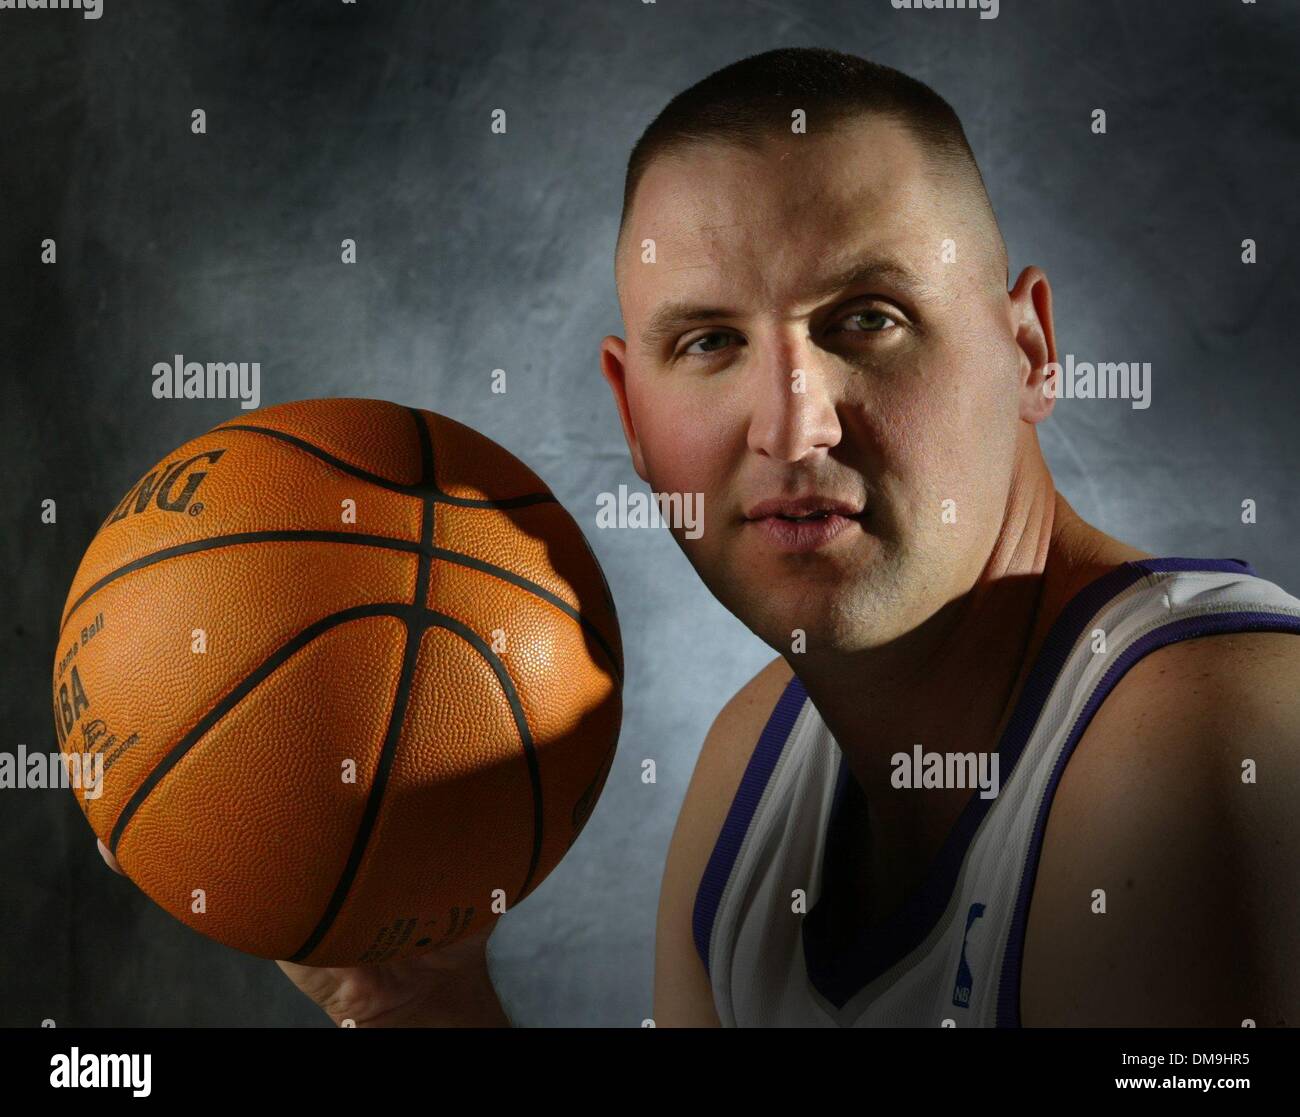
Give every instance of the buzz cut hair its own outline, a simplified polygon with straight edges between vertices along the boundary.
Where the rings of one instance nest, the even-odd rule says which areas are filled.
[[[997,228],[986,186],[959,118],[949,103],[927,85],[897,70],[853,55],[824,48],[781,48],[747,57],[716,71],[674,97],[644,131],[630,153],[626,172],[618,239],[621,244],[639,184],[654,160],[683,152],[696,145],[727,144],[757,150],[768,137],[790,133],[793,111],[805,110],[809,134],[824,133],[858,117],[881,116],[899,123],[942,169],[972,188]],[[996,236],[1005,260],[1000,231]]]

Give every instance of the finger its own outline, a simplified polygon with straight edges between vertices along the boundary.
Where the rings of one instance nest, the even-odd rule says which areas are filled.
[[[97,839],[98,850],[108,866],[116,872],[124,876],[126,875],[114,855],[108,848],[101,839]]]

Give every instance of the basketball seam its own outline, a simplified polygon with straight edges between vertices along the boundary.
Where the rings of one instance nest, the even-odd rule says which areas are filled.
[[[421,630],[408,622],[398,685],[367,801],[352,842],[348,857],[322,914],[306,941],[288,960],[301,963],[314,951],[332,927],[350,892],[378,817],[397,747],[405,721],[418,658],[417,653]]]
[[[287,960],[301,962],[318,946],[340,913],[353,884],[378,815],[387,780],[409,709],[409,698],[423,635],[431,628],[443,628],[462,638],[480,655],[493,671],[510,708],[528,768],[534,809],[533,842],[528,868],[523,882],[510,902],[512,907],[526,896],[536,871],[544,841],[544,818],[542,789],[536,747],[515,685],[504,665],[481,637],[455,618],[425,608],[419,612],[423,623],[408,624],[408,650],[412,664],[409,678],[403,677],[390,719],[389,735],[395,722],[398,730],[390,740],[387,736],[365,815],[359,827],[352,854],[320,922],[306,942]]]
[[[215,702],[152,769],[123,806],[110,833],[109,848],[115,853],[127,825],[144,801],[166,774],[223,718],[277,669],[320,636],[340,625],[355,620],[378,616],[392,616],[400,620],[411,607],[389,602],[354,606],[319,619],[289,638],[252,670],[239,679],[228,692]]]
[[[68,609],[60,630],[60,639],[72,614],[104,587],[123,576],[175,557],[249,543],[305,541],[367,546],[422,555],[423,541],[404,540],[394,537],[365,535],[346,532],[326,532],[309,529],[296,530],[273,530],[210,537],[144,555],[103,576],[85,590]],[[551,604],[579,623],[596,641],[608,659],[620,684],[623,680],[623,667],[612,647],[594,623],[573,606],[542,586],[509,570],[465,553],[431,546],[428,555],[500,578]]]
[[[280,440],[339,470],[387,490],[406,495],[425,497],[439,503],[446,503],[458,506],[488,509],[504,509],[540,503],[559,503],[551,492],[522,494],[514,497],[495,499],[458,497],[444,492],[432,480],[411,484],[393,482],[380,475],[353,465],[300,437],[270,428],[247,424],[227,424],[214,428],[211,433],[235,430],[258,434]]]
[[[419,553],[419,541],[377,535],[312,529],[269,529],[264,531],[233,533],[226,535],[212,536],[152,552],[126,563],[102,576],[89,586],[65,612],[59,634],[61,638],[71,615],[100,590],[120,577],[174,557],[248,543],[273,542],[337,542],[395,550],[407,553]]]
[[[432,570],[435,505],[433,499],[425,498],[422,511],[420,555],[413,606],[427,622],[421,626],[407,621],[407,639],[403,654],[402,673],[366,809],[357,830],[350,855],[321,918],[306,942],[293,955],[290,961],[304,962],[329,933],[350,893],[381,809],[388,779],[409,710],[409,701],[424,633],[430,625],[427,617],[434,612],[425,605]],[[534,810],[533,844],[526,877],[512,905],[526,892],[540,858],[544,829],[540,775],[531,731],[509,673],[477,634],[461,623],[445,615],[435,614],[439,619],[431,622],[457,633],[480,652],[492,668],[510,706],[529,770]],[[421,484],[435,487],[433,452],[429,431],[420,411],[408,409],[416,424],[421,448],[422,471]]]
[[[72,614],[100,589],[123,575],[173,557],[248,542],[304,540],[374,546],[418,555],[414,601],[406,607],[388,602],[353,607],[314,622],[284,643],[218,701],[146,776],[120,811],[110,835],[110,848],[115,854],[127,825],[158,784],[201,739],[272,673],[319,636],[352,619],[388,615],[403,621],[406,635],[397,688],[370,793],[347,860],[319,922],[291,960],[302,961],[318,947],[333,926],[353,886],[381,810],[389,775],[405,725],[424,632],[433,626],[448,628],[470,644],[493,670],[510,707],[528,768],[534,808],[533,844],[525,879],[510,904],[516,904],[526,895],[539,863],[544,837],[542,790],[536,747],[514,683],[504,665],[478,634],[453,618],[428,609],[426,603],[435,557],[499,577],[562,610],[593,636],[607,656],[621,685],[623,667],[596,625],[558,596],[513,572],[462,553],[433,546],[436,506],[439,502],[465,507],[503,509],[557,501],[550,492],[492,501],[453,497],[437,488],[429,426],[420,410],[408,408],[417,426],[421,452],[421,479],[417,486],[400,485],[349,464],[299,438],[265,428],[234,424],[216,430],[246,430],[277,438],[336,468],[381,488],[421,497],[421,536],[418,544],[391,537],[308,530],[239,533],[183,544],[138,558],[97,580],[66,610],[60,636]],[[608,604],[612,607],[606,586],[601,584]]]
[[[145,801],[176,765],[255,689],[294,656],[329,631],[351,621],[387,615],[407,625],[408,641],[419,640],[430,627],[442,627],[465,639],[493,668],[511,709],[529,766],[535,803],[534,850],[525,880],[512,904],[525,894],[539,859],[541,840],[541,789],[534,742],[516,690],[504,666],[477,634],[457,619],[427,608],[389,602],[354,606],[320,619],[287,640],[222,696],[149,772],[119,813],[109,837],[109,850],[116,855],[126,829]],[[412,683],[408,680],[403,696],[403,675],[399,674],[399,688],[385,735],[385,749],[399,702],[404,706]],[[303,947],[289,960],[297,960],[305,952]],[[402,669],[405,673],[407,659],[405,649]],[[393,737],[393,751],[400,736]],[[378,815],[378,800],[373,814]]]
[[[494,501],[479,501],[443,493],[437,486],[433,471],[432,446],[427,445],[428,459],[423,458],[429,433],[421,410],[405,408],[415,418],[421,439],[422,461],[421,483],[405,486],[351,465],[298,436],[250,424],[226,424],[213,430],[242,430],[277,438],[323,462],[386,490],[423,497],[422,522],[431,502],[486,509],[503,509],[551,502],[563,509],[552,493],[531,494]],[[60,629],[60,639],[71,615],[102,587],[121,575],[165,558],[230,545],[221,541],[288,541],[279,537],[306,538],[318,534],[310,528],[298,533],[275,531],[242,533],[199,540],[140,557],[95,581],[65,612]],[[623,679],[623,665],[610,644],[591,621],[562,599],[519,575],[457,551],[434,547],[437,556],[499,576],[551,602],[588,630],[607,656],[621,686]],[[410,541],[383,536],[319,532],[333,537],[312,540],[367,545],[418,553]],[[575,526],[602,579],[602,594],[617,625],[617,615],[604,575],[579,527]]]
[[[318,946],[333,925],[351,889],[382,805],[388,777],[409,709],[410,693],[418,663],[421,630],[408,622],[399,684],[366,807],[354,838],[348,859],[319,921],[307,940],[289,960],[301,963]],[[420,549],[412,606],[418,609],[424,607],[428,592],[432,562],[430,552],[434,531],[434,511],[432,501],[426,495],[421,504]],[[432,450],[428,428],[417,411],[407,408],[415,422],[421,462],[420,491],[425,492],[435,486]]]

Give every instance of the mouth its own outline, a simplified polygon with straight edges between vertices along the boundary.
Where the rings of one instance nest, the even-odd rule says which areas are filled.
[[[841,514],[830,510],[819,510],[814,512],[802,515],[792,515],[781,513],[776,513],[774,517],[792,522],[806,522],[823,519],[833,515]]]
[[[773,518],[796,522],[806,522],[836,516],[851,519],[860,517],[864,510],[863,504],[812,494],[804,497],[789,499],[771,499],[760,502],[745,513],[745,520],[756,521]]]
[[[863,529],[865,508],[853,502],[813,495],[801,498],[761,501],[745,514],[746,525],[752,527],[766,543],[779,551],[790,553],[805,553],[822,548],[854,528]]]

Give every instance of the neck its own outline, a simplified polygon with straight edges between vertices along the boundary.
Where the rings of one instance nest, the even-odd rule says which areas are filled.
[[[967,592],[940,609],[924,623],[891,643],[847,656],[801,659],[792,665],[867,796],[876,808],[947,823],[971,794],[969,788],[915,798],[890,788],[891,756],[919,744],[928,752],[994,752],[1044,638],[1064,606],[1079,589],[1124,561],[1145,556],[1084,523],[1057,492],[1040,457],[1029,478],[1012,485],[1002,532],[984,567]]]

